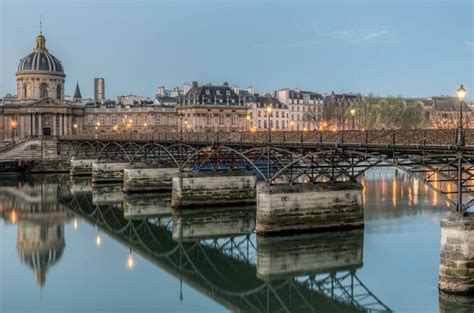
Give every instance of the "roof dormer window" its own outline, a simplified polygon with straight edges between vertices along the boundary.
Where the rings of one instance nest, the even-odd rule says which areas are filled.
[[[227,90],[226,94],[229,95],[230,95],[230,90]]]
[[[206,89],[205,93],[207,94],[205,95],[210,95],[210,90],[208,89]]]
[[[219,95],[220,95],[220,90],[216,90],[216,94]]]

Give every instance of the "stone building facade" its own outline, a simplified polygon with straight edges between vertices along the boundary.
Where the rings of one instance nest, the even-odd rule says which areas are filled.
[[[281,102],[287,106],[289,111],[288,123],[291,124],[288,130],[293,130],[297,131],[318,129],[321,119],[322,121],[323,107],[323,97],[318,93],[296,89],[283,88],[275,92],[275,97]]]
[[[225,82],[222,86],[212,85],[210,84],[199,86],[197,82],[193,82],[190,90],[184,96],[180,97],[178,105],[176,109],[178,120],[178,130],[186,132],[207,132],[230,131],[246,131],[248,122],[246,119],[249,107],[245,100],[240,97]]]
[[[17,83],[17,97],[7,97],[3,99],[3,104],[0,108],[0,140],[12,140],[38,136],[58,136],[76,133],[81,129],[84,110],[81,106],[66,102],[64,98],[64,92],[65,74],[61,62],[47,50],[45,37],[40,33],[36,39],[36,45],[33,52],[21,59],[16,73]]]

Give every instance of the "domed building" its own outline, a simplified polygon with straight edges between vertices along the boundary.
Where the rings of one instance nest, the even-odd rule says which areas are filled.
[[[82,129],[84,109],[81,105],[64,101],[64,88],[66,75],[61,61],[47,50],[45,36],[41,33],[37,36],[34,50],[20,60],[16,74],[17,82],[17,96],[8,96],[3,99],[3,104],[0,108],[2,115],[0,122],[0,139],[9,140],[35,136],[58,136],[77,133]]]

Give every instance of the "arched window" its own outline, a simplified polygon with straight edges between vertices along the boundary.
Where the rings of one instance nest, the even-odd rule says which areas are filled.
[[[61,99],[61,85],[57,85],[56,92],[56,97],[57,99]]]
[[[48,85],[45,83],[41,83],[40,88],[40,98],[44,98],[48,96]]]
[[[27,84],[24,84],[23,87],[23,97],[24,99],[27,98]]]

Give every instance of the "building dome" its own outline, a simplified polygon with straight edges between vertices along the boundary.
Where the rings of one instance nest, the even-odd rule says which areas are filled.
[[[36,46],[33,51],[33,52],[21,59],[18,68],[18,73],[25,72],[35,71],[46,72],[52,72],[55,74],[64,75],[64,71],[61,62],[46,49],[45,42],[46,42],[45,37],[41,34],[39,34],[36,39]]]

